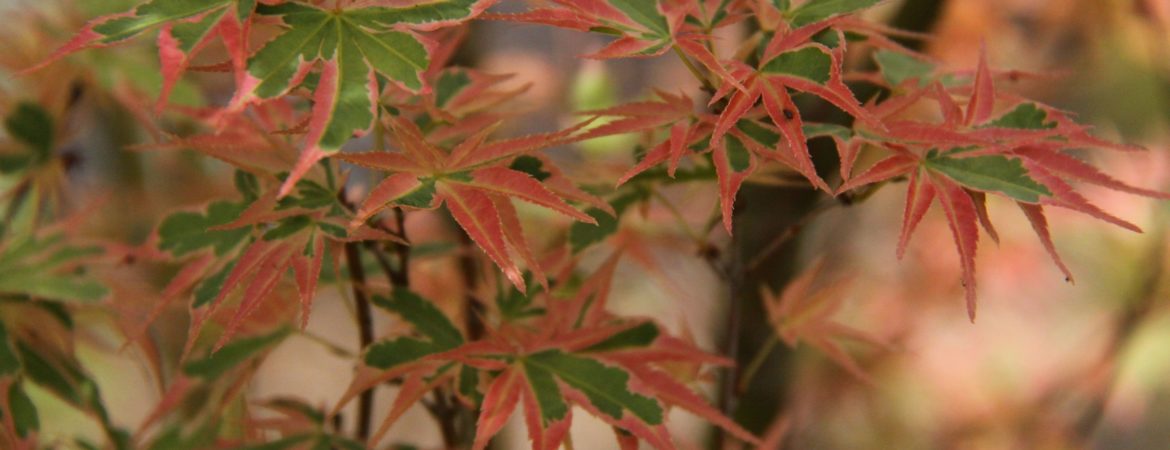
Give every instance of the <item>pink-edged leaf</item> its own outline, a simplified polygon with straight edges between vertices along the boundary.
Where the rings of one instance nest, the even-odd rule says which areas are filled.
[[[268,222],[272,222],[296,215],[304,214],[304,210],[300,209],[292,208],[284,210],[277,210],[278,201],[276,191],[269,191],[262,195],[241,212],[239,216],[233,220],[224,224],[211,227],[208,229],[213,231],[220,230],[229,230],[258,224]]]
[[[759,445],[761,440],[715,408],[710,406],[709,402],[664,372],[644,366],[626,366],[637,379],[652,392],[655,398],[667,404],[683,408],[727,431],[733,436],[752,445]]]
[[[452,158],[447,160],[446,165],[447,170],[461,170],[473,168],[488,164],[512,157],[569,142],[569,137],[592,123],[594,119],[588,119],[568,128],[555,132],[535,134],[521,137],[496,141],[479,146],[461,158]]]
[[[1058,150],[1036,146],[1025,146],[1016,149],[1014,153],[1034,162],[1053,172],[1111,189],[1143,196],[1166,199],[1170,198],[1170,194],[1131,186],[1120,181],[1102,172],[1096,168],[1070,155],[1063,153]]]
[[[810,42],[815,35],[834,25],[837,19],[830,19],[832,20],[820,21],[791,30],[786,33],[777,33],[773,39],[769,41],[760,59],[761,63],[767,63],[782,53],[789,51],[806,44]]]
[[[762,92],[763,102],[768,115],[784,136],[791,158],[796,164],[795,169],[804,176],[818,188],[828,192],[832,191],[820,176],[816,173],[807,144],[807,140],[803,132],[803,123],[799,110],[789,95],[785,86],[773,80],[763,79],[759,81],[763,85]]]
[[[973,134],[960,132],[934,124],[905,121],[887,122],[886,135],[894,139],[911,142],[918,142],[939,147],[957,147],[990,145],[995,142]]]
[[[511,247],[524,261],[527,267],[543,288],[547,291],[549,287],[547,278],[535,257],[532,253],[524,236],[522,226],[515,208],[507,197],[496,195],[490,195],[498,213],[503,227],[505,240]]]
[[[403,148],[403,154],[427,169],[437,169],[450,164],[443,161],[450,159],[447,152],[428,141],[424,133],[414,122],[403,116],[392,116],[388,122],[396,143]]]
[[[950,127],[957,127],[963,123],[963,118],[962,111],[951,96],[945,89],[940,82],[935,81],[932,85],[933,90],[932,94],[939,106],[944,118],[944,123]]]
[[[507,422],[519,402],[525,380],[520,368],[511,366],[495,378],[485,394],[480,409],[480,414],[477,420],[473,450],[481,450],[486,448],[492,438]]]
[[[671,156],[671,141],[667,140],[651,148],[636,165],[626,172],[617,180],[616,185],[620,186],[636,176],[663,162],[670,160]]]
[[[554,210],[576,220],[587,223],[596,224],[596,220],[569,205],[552,193],[539,182],[526,173],[501,167],[488,167],[472,171],[472,180],[468,185],[482,190],[516,198]]]
[[[995,103],[995,91],[993,78],[987,63],[986,46],[981,46],[978,66],[974,82],[974,90],[967,106],[966,124],[970,125],[984,122],[991,118]]]
[[[394,172],[402,172],[420,174],[424,173],[428,170],[425,165],[414,159],[411,155],[404,153],[377,151],[372,152],[354,153],[342,153],[335,156],[334,158],[357,165],[373,169]]]
[[[740,187],[749,174],[753,172],[757,163],[754,155],[744,148],[738,139],[730,138],[715,146],[712,158],[718,180],[722,220],[726,230],[731,234],[733,225],[733,209],[736,196]],[[746,165],[743,159],[747,158]]]
[[[876,163],[864,172],[850,179],[836,190],[838,194],[870,184],[885,181],[898,176],[904,175],[914,170],[921,164],[921,160],[914,155],[907,153],[896,153]]]
[[[301,303],[301,329],[306,328],[314,299],[325,252],[323,237],[316,237],[313,242],[311,255],[298,254],[293,256],[291,263],[293,268]]]
[[[1053,205],[1081,212],[1135,232],[1141,232],[1141,228],[1129,222],[1112,215],[1106,212],[1090,202],[1080,194],[1075,191],[1071,185],[1051,173],[1042,166],[1030,160],[1023,160],[1024,167],[1027,168],[1029,176],[1052,191],[1053,196],[1040,198],[1040,203]]]
[[[759,85],[759,80],[751,79],[746,82],[748,89],[746,92],[740,91],[734,91],[728,101],[728,104],[720,115],[715,124],[711,140],[711,146],[718,146],[724,136],[754,105],[756,101],[761,95],[761,88]]]
[[[582,55],[583,58],[594,59],[610,59],[632,57],[649,57],[656,56],[669,49],[669,46],[661,46],[661,43],[655,41],[625,36],[612,41],[600,50],[591,54]],[[657,48],[653,53],[645,53],[649,50]]]
[[[544,418],[547,413],[542,407],[531,385],[531,379],[525,376],[526,388],[521,390],[521,397],[524,407],[524,419],[533,450],[555,450],[559,448],[568,434],[571,423],[572,414],[571,409],[566,409],[562,417],[551,419],[547,422]]]
[[[689,127],[687,122],[680,121],[673,124],[670,130],[669,145],[669,152],[668,175],[674,177],[681,158],[684,156],[689,139],[690,132],[693,128]]]
[[[419,403],[425,395],[441,383],[446,381],[450,376],[440,376],[428,379],[420,373],[413,373],[405,379],[397,393],[393,405],[379,426],[366,442],[371,449],[383,438],[393,424],[412,407]]]
[[[635,116],[631,117],[619,119],[604,123],[596,127],[588,129],[579,135],[573,138],[574,141],[582,141],[600,137],[638,132],[655,129],[671,122],[675,120],[669,117],[651,116]]]
[[[182,293],[190,291],[202,278],[215,261],[213,254],[206,252],[184,266],[171,280],[164,288],[160,297],[147,316],[127,338],[124,348],[144,337],[152,324]]]
[[[282,197],[288,194],[299,180],[320,160],[337,151],[356,133],[361,133],[368,129],[374,118],[371,106],[376,103],[377,87],[373,71],[362,63],[360,52],[354,43],[337,47],[334,59],[325,61],[314,96],[314,102],[308,131],[304,139],[304,147],[298,160],[281,186],[278,195]]]
[[[494,133],[499,128],[500,122],[497,122],[481,129],[461,142],[452,149],[447,158],[447,164],[452,165],[456,165],[462,160],[470,155],[482,145],[490,135]]]
[[[859,139],[854,139],[846,141],[838,136],[835,135],[831,136],[834,141],[839,157],[840,162],[839,167],[839,172],[843,181],[849,181],[852,177],[852,171],[856,163],[857,158],[860,153],[863,141]]]
[[[542,182],[550,191],[564,199],[582,203],[599,209],[611,215],[616,214],[609,203],[597,196],[589,193],[578,187],[576,183],[565,175],[548,157],[538,154],[528,155],[542,161],[542,170],[550,175]]]
[[[557,8],[540,8],[521,13],[504,14],[498,13],[485,13],[479,18],[487,20],[504,20],[542,24],[585,32],[601,24],[596,20],[572,10]]]
[[[375,186],[360,206],[351,223],[351,227],[355,228],[367,219],[388,206],[394,201],[418,191],[424,187],[423,183],[414,174],[406,173],[394,173]]]
[[[976,208],[971,198],[964,189],[957,184],[938,177],[932,177],[932,182],[936,183],[939,192],[938,197],[942,205],[959,254],[962,270],[962,278],[966,296],[967,309],[970,320],[974,321],[976,313],[975,257],[978,240],[977,215]]]
[[[245,42],[250,16],[242,24],[239,17],[229,8],[221,8],[165,24],[160,31],[157,43],[163,81],[156,107],[160,109],[164,106],[171,92],[183,73],[188,70],[194,56],[215,38],[220,36],[231,58],[227,63],[227,69],[235,71],[238,78],[242,75],[246,64],[247,50]]]
[[[246,318],[251,315],[274,290],[277,284],[292,263],[291,258],[297,247],[289,245],[278,245],[260,262],[242,296],[240,303],[220,338],[214,346],[214,350],[218,350],[228,343],[238,330]]]
[[[697,37],[692,36],[681,36],[676,38],[675,43],[685,54],[694,58],[707,69],[718,76],[723,83],[729,84],[739,90],[746,92],[747,88],[725,67],[717,60],[716,56],[709,51],[706,46],[699,42]]]
[[[138,435],[145,431],[152,425],[180,406],[190,390],[198,385],[196,380],[180,374],[174,380],[166,389],[159,400],[149,412],[138,427]]]
[[[557,302],[549,306],[550,322],[554,323],[554,331],[571,329],[598,324],[606,317],[606,306],[614,274],[622,256],[621,252],[615,252],[608,257],[581,285],[574,296],[570,301]]]
[[[216,310],[226,297],[243,281],[245,276],[253,272],[270,254],[280,250],[279,246],[275,243],[263,240],[258,240],[249,246],[239,258],[226,278],[219,293],[206,310],[211,311]]]
[[[967,191],[971,197],[976,209],[978,219],[981,226],[996,245],[999,243],[999,236],[994,226],[991,221],[986,205],[986,193],[981,191],[968,190]]]
[[[606,354],[606,358],[623,364],[676,363],[709,364],[720,366],[732,366],[736,363],[731,359],[703,351],[690,342],[676,337],[661,334],[654,342],[653,346],[637,348],[637,347],[617,350]]]
[[[1047,221],[1042,206],[1037,204],[1031,204],[1020,202],[1016,202],[1017,204],[1024,213],[1048,254],[1064,275],[1067,282],[1074,283],[1073,276],[1058,254],[1049,232]]]
[[[903,221],[896,252],[897,258],[902,260],[907,245],[916,227],[928,210],[936,195],[936,191],[933,183],[922,179],[922,175],[917,171],[910,174],[905,207],[903,217]]]
[[[625,414],[620,419],[616,419],[601,411],[590,402],[587,395],[571,388],[563,389],[565,398],[580,406],[594,416],[608,424],[629,433],[645,442],[653,448],[660,450],[672,450],[676,448],[668,430],[663,424],[651,425],[630,414]]]
[[[509,256],[499,215],[491,199],[485,194],[470,186],[456,183],[441,182],[437,184],[439,195],[444,201],[455,220],[468,235],[504,273],[517,289],[523,292],[526,288],[521,272]]]

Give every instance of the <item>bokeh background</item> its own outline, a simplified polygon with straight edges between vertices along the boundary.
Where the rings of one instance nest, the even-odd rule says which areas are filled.
[[[894,253],[904,193],[895,185],[856,205],[825,207],[751,275],[749,284],[780,288],[795,273],[824,257],[827,279],[850,283],[839,321],[882,338],[888,346],[844,343],[872,380],[863,382],[806,345],[769,351],[736,416],[754,429],[780,435],[785,449],[1157,449],[1170,447],[1170,204],[1085,186],[1086,197],[1146,230],[1139,235],[1068,211],[1052,210],[1049,218],[1057,248],[1077,279],[1069,284],[1048,258],[1023,216],[1010,202],[994,198],[988,203],[1001,235],[998,245],[983,237],[978,263],[979,315],[975,323],[967,321],[957,259],[942,212],[931,211],[900,262]],[[1089,150],[1079,155],[1134,185],[1170,191],[1170,2],[1161,0],[891,0],[867,13],[871,18],[934,35],[915,44],[950,71],[972,68],[984,46],[992,66],[1034,74],[1000,87],[1075,112],[1103,136],[1148,147],[1141,154]],[[165,212],[231,194],[230,171],[221,164],[188,153],[127,150],[163,137],[131,105],[154,96],[160,78],[148,38],[129,46],[87,52],[30,78],[11,74],[45,55],[90,16],[125,9],[134,2],[119,0],[5,0],[2,5],[0,110],[28,97],[54,103],[78,94],[86,107],[69,117],[70,143],[62,150],[77,153],[80,163],[66,181],[70,208],[96,207],[94,234],[129,243],[140,243]],[[655,87],[703,96],[678,59],[583,61],[574,56],[600,48],[605,38],[540,27],[488,22],[475,25],[459,61],[493,73],[516,73],[513,84],[532,84],[512,107],[520,117],[504,133],[543,131],[573,121],[572,111],[602,107],[647,96]],[[627,249],[611,301],[618,313],[654,316],[714,351],[723,338],[726,297],[692,239],[717,203],[713,186],[680,184],[629,219],[611,245]],[[134,430],[159,398],[143,355],[123,348],[125,323],[141,319],[162,281],[163,273],[115,268],[102,276],[116,282],[114,307],[82,312],[75,347],[97,379],[115,422]],[[248,388],[254,399],[293,394],[318,405],[332,405],[348,384],[358,340],[349,313],[335,292],[324,288],[306,332],[287,341],[267,359]],[[813,193],[788,186],[757,184],[744,188],[742,251],[758,250],[822,203]],[[622,136],[555,151],[555,156],[582,178],[610,177],[628,164],[637,136]],[[100,432],[92,422],[44,392],[32,392],[42,415],[42,439]],[[231,95],[230,78],[197,73],[175,93],[176,102],[216,105]],[[448,282],[451,261],[440,257],[418,260],[414,284],[434,298],[458,298]],[[435,448],[441,440],[430,418],[419,409],[395,426],[388,441]],[[171,359],[186,334],[186,317],[180,307],[163,315],[152,329],[152,337]],[[771,334],[754,296],[738,360],[752,360]],[[609,428],[577,414],[573,432],[578,448],[614,447]],[[699,420],[675,412],[675,430],[683,447],[702,449],[709,429]],[[421,214],[410,217],[411,234],[422,241],[453,239],[437,218]],[[517,422],[497,448],[523,448],[524,431]],[[526,211],[526,230],[539,236],[543,212]],[[719,42],[727,55],[743,31],[729,28]],[[718,228],[702,238],[723,246],[729,238]],[[390,405],[394,390],[382,388],[377,405]],[[521,10],[523,2],[504,0],[498,10]],[[380,330],[391,330],[392,319],[380,317]],[[607,252],[599,250],[585,264],[596,264]]]

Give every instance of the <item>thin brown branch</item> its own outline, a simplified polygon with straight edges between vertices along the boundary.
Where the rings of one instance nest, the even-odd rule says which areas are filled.
[[[357,243],[347,243],[344,248],[350,279],[352,284],[358,323],[360,348],[365,349],[373,343],[373,326],[372,313],[369,299],[365,290],[366,280]],[[374,389],[370,388],[362,392],[359,398],[358,408],[357,439],[364,441],[369,438],[372,421],[372,416]]]

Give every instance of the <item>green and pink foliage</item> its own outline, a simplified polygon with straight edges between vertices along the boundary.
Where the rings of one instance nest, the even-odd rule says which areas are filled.
[[[699,393],[708,371],[736,365],[735,355],[711,354],[652,319],[614,314],[610,289],[623,249],[646,268],[656,266],[646,249],[618,225],[672,183],[703,183],[719,201],[709,226],[736,232],[735,208],[742,186],[781,170],[794,173],[804,187],[852,203],[885,184],[907,182],[902,228],[895,252],[901,259],[911,236],[934,204],[940,205],[959,258],[969,318],[975,320],[978,231],[999,240],[986,203],[993,196],[1018,204],[1046,251],[1070,282],[1073,276],[1057,254],[1044,206],[1064,207],[1137,232],[1138,227],[1101,209],[1074,188],[1074,181],[1145,197],[1168,198],[1165,193],[1132,186],[1079,159],[1079,150],[1141,150],[1098,138],[1070,113],[996,89],[1007,74],[993,70],[984,55],[973,72],[949,73],[893,39],[912,36],[859,17],[878,0],[657,0],[554,0],[517,13],[494,12],[494,0],[413,1],[151,0],[126,11],[93,19],[39,63],[22,69],[28,82],[78,52],[154,38],[162,84],[155,102],[160,141],[136,146],[156,156],[188,149],[230,168],[236,193],[192,206],[171,204],[141,245],[92,244],[74,234],[67,218],[55,213],[50,175],[61,176],[60,127],[49,111],[31,101],[5,106],[6,143],[0,149],[0,171],[18,187],[3,193],[9,212],[0,234],[0,393],[6,444],[25,449],[37,445],[38,414],[23,387],[32,382],[99,421],[111,446],[122,448],[358,448],[377,445],[411,407],[424,404],[445,427],[459,410],[474,418],[473,434],[445,444],[487,448],[515,412],[521,415],[534,450],[566,446],[575,408],[611,426],[621,447],[677,448],[666,419],[674,407],[697,415],[741,443],[760,446],[760,439]],[[483,19],[514,26],[549,26],[611,38],[587,59],[652,58],[675,52],[704,88],[688,94],[658,87],[651,98],[583,112],[560,130],[503,137],[516,115],[501,108],[524,90],[504,87],[507,76],[452,65],[469,25]],[[190,325],[169,373],[157,368],[161,400],[134,434],[112,424],[94,384],[69,348],[35,341],[28,329],[41,326],[68,337],[72,308],[109,301],[110,290],[84,268],[117,264],[110,255],[163,267],[168,276],[145,319],[125,337],[155,355],[149,324],[181,301]],[[326,407],[295,399],[252,401],[244,389],[267,352],[308,326],[315,301],[333,284],[352,298],[362,343],[347,392]],[[845,297],[841,287],[818,288],[827,260],[822,259],[776,294],[766,288],[760,297],[776,342],[808,344],[863,380],[873,381],[839,341],[856,340],[890,348],[883,340],[834,320]],[[449,258],[458,260],[466,290],[455,307],[411,288],[412,270],[428,250],[408,237],[405,217],[447,216],[464,243]],[[584,182],[551,149],[627,132],[639,133],[650,143],[617,179]],[[183,79],[192,71],[229,73],[233,91],[214,106],[195,108],[168,101]],[[371,434],[371,391],[387,383],[399,386],[394,402]],[[733,55],[716,52],[717,31],[750,27],[755,33]],[[523,224],[528,205],[550,212],[542,243]],[[281,419],[229,421],[250,403],[274,410]],[[354,399],[361,403],[356,435],[333,423]],[[839,169],[809,149],[814,138],[836,143]],[[375,338],[370,314],[396,318],[392,334]],[[598,269],[584,271],[584,254],[612,251]],[[856,79],[883,89],[881,97],[857,98]],[[830,123],[809,106],[841,111],[846,120]],[[873,72],[857,68],[858,54],[877,63]],[[485,256],[491,277],[475,271],[475,262]],[[389,284],[372,281],[367,270],[381,270]],[[878,162],[857,168],[862,152]]]

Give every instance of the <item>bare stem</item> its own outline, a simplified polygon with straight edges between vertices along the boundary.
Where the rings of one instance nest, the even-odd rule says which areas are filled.
[[[774,349],[779,342],[779,340],[775,334],[772,334],[760,349],[750,363],[744,369],[741,373],[740,379],[737,382],[737,393],[744,393],[750,385],[755,376]]]
[[[727,283],[729,305],[724,329],[726,334],[722,348],[722,354],[726,357],[738,360],[743,323],[744,303],[742,285],[744,281],[744,267],[741,260],[741,252],[738,234],[732,234],[732,238],[729,244],[725,274],[725,279]],[[723,414],[729,417],[734,417],[734,412],[738,405],[738,397],[736,387],[740,372],[739,363],[729,367],[721,380],[719,400],[719,407]],[[730,436],[717,429],[716,442],[727,444],[726,439],[730,439]]]
[[[773,238],[762,250],[758,251],[746,265],[746,271],[752,271],[756,269],[787,242],[793,238],[813,219],[841,203],[835,202],[826,202],[817,206],[812,210],[805,214],[796,222],[788,226]]]
[[[357,243],[347,243],[344,247],[355,303],[359,333],[360,348],[365,349],[373,343],[373,326],[371,306],[367,295],[365,291],[366,279]],[[370,388],[360,394],[358,407],[357,438],[363,442],[369,438],[371,425],[374,394],[374,389]]]

